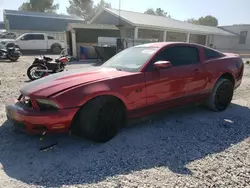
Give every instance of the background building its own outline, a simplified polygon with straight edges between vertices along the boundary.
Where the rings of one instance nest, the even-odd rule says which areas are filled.
[[[223,26],[219,27],[225,30],[233,33],[239,37],[235,40],[231,39],[229,44],[227,48],[225,50],[225,45],[220,38],[217,42],[215,39],[214,44],[217,45],[218,49],[225,51],[230,51],[238,53],[245,54],[247,53],[250,54],[250,24],[241,24],[241,25]]]
[[[5,26],[4,22],[1,22],[0,20],[0,30],[5,30]]]
[[[85,49],[86,52],[83,54],[89,57],[88,58],[93,57],[91,58],[96,58],[96,54],[94,48],[92,47],[98,44],[98,38],[101,37],[113,37],[120,38],[120,32],[118,28],[114,25],[91,24],[87,24],[71,23],[72,24],[68,24],[66,35],[67,41],[66,39],[66,44],[69,45],[70,54],[71,54],[79,59],[81,59],[81,55],[80,48]]]
[[[186,42],[197,43],[205,45],[213,44],[216,36],[224,38],[238,40],[238,36],[236,34],[229,32],[217,27],[206,26],[196,25],[189,23],[161,16],[151,15],[140,13],[128,11],[105,8],[90,21],[91,23],[100,24],[107,24],[118,25],[121,31],[121,35],[124,37],[141,38],[155,38],[161,41],[177,41]]]
[[[250,54],[250,25],[237,25],[216,27],[197,25],[181,21],[166,17],[146,14],[135,12],[106,8],[104,8],[91,20],[89,24],[84,24],[84,20],[78,17],[56,14],[32,12],[27,12],[12,10],[4,10],[4,23],[0,23],[0,31],[3,27],[8,31],[17,33],[17,36],[24,33],[39,33],[43,32],[55,37],[56,39],[63,40],[71,46],[71,50],[74,55],[79,54],[79,46],[84,44],[89,45],[97,44],[98,37],[117,37],[118,35],[129,40],[133,40],[132,44],[136,45],[136,40],[140,41],[141,40],[173,41],[196,43],[208,46],[212,45],[215,48],[224,52],[232,52],[240,54]],[[114,30],[108,30],[115,27],[119,29],[120,34],[111,35]],[[70,39],[68,38],[74,36],[75,40]],[[66,30],[68,34],[64,34]],[[77,32],[76,36],[73,35]]]
[[[28,12],[12,10],[4,10],[3,13],[6,30],[9,31],[17,33],[17,35],[20,35],[24,33],[41,33],[41,32],[49,34],[50,36],[54,36],[57,39],[61,40],[65,40],[65,36],[64,33],[66,30],[68,24],[71,23],[83,23],[84,19],[83,21],[81,18],[70,16],[57,14],[53,14],[36,12]]]

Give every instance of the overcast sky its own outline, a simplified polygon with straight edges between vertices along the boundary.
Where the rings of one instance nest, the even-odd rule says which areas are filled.
[[[140,12],[144,12],[148,8],[157,8],[159,7],[163,9],[171,15],[171,17],[180,20],[185,20],[188,18],[199,18],[200,16],[211,15],[216,17],[219,21],[219,25],[244,24],[250,24],[250,0],[153,0],[121,0],[121,9],[135,11]],[[11,9],[16,10],[25,0],[0,0],[0,22],[3,18],[3,9]],[[68,0],[54,0],[55,2],[60,4],[60,8],[57,13],[66,13],[66,7],[69,5]],[[111,3],[113,8],[119,8],[119,0],[105,0]],[[99,0],[95,0],[96,2]]]

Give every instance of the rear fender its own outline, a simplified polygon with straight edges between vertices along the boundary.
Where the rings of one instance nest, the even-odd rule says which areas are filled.
[[[217,79],[215,81],[213,85],[214,85],[222,78],[224,78],[230,80],[233,84],[234,86],[236,81],[235,78],[232,73],[226,72],[224,73],[219,75],[221,76],[217,77]]]

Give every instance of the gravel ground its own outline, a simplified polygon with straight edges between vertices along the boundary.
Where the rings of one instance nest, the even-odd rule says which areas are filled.
[[[84,140],[62,135],[51,137],[46,137],[42,140],[36,136],[31,136],[13,131],[9,128],[9,124],[6,120],[3,104],[7,98],[19,96],[19,88],[27,82],[26,70],[33,58],[32,56],[23,56],[18,63],[0,62],[0,103],[0,188],[7,188],[17,187],[21,188],[34,187],[135,187],[250,187],[250,110],[250,66],[246,65],[244,79],[241,86],[236,92],[231,106],[223,113],[214,113],[200,107],[184,108],[163,113],[159,118],[148,119],[133,126],[127,128],[120,132],[118,136],[106,144],[97,144]],[[38,151],[42,147],[51,144],[58,144],[51,149],[46,151]],[[90,66],[92,65],[75,64],[67,66],[71,69]]]

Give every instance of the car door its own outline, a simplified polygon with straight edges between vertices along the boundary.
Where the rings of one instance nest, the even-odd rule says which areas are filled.
[[[170,46],[160,51],[150,63],[148,68],[145,73],[146,84],[147,96],[147,101],[148,105],[152,105],[175,99],[182,98],[192,91],[194,91],[201,87],[201,83],[196,79],[200,76],[199,75],[202,70],[199,63],[199,53],[198,49],[192,47],[186,46]],[[154,69],[153,64],[158,61],[170,61],[172,67],[166,69],[158,70]],[[195,83],[198,83],[198,85],[194,86]]]
[[[31,42],[33,39],[33,35],[31,34],[27,34],[25,35],[18,41],[17,42],[18,46],[23,50],[27,50],[32,49],[31,46]]]
[[[171,54],[176,54],[171,57],[170,57],[172,62],[177,66],[181,67],[183,72],[183,76],[185,79],[186,84],[185,85],[185,95],[187,96],[191,96],[197,94],[203,90],[206,86],[207,80],[207,76],[204,65],[201,62],[200,54],[199,50],[200,49],[195,46],[191,46],[187,44],[188,45],[177,46],[171,49],[175,51],[169,52]]]
[[[41,50],[45,50],[47,47],[47,42],[46,44],[47,39],[45,39],[45,35],[43,34],[33,34],[32,46],[33,48],[31,49]]]

